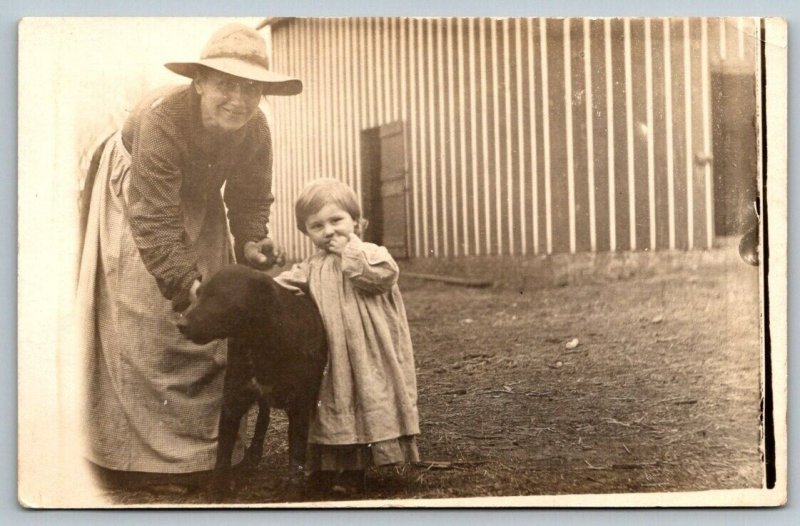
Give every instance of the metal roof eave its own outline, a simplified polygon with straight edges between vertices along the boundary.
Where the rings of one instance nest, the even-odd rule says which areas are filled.
[[[260,30],[268,26],[272,28],[287,23],[297,17],[266,17],[256,26],[256,30]]]

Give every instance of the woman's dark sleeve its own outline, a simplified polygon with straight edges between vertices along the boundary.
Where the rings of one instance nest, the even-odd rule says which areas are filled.
[[[197,255],[193,247],[187,244],[183,216],[183,207],[180,196],[183,175],[180,165],[180,151],[176,140],[177,136],[169,121],[147,114],[142,116],[134,142],[128,200],[128,215],[133,237],[146,268],[155,278],[162,295],[169,300],[189,288],[194,280],[201,276],[197,269]]]
[[[228,216],[231,232],[234,238],[237,261],[243,262],[243,245],[249,241],[260,241],[268,235],[267,224],[269,220],[270,208],[274,198],[271,190],[272,176],[272,149],[270,133],[264,116],[260,111],[254,119],[258,119],[254,127],[252,140],[248,141],[248,152],[228,178],[225,186],[224,199],[228,209]]]

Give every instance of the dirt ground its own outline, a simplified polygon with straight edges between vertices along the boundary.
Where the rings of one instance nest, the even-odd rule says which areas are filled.
[[[760,487],[761,481],[759,410],[760,343],[757,270],[729,254],[702,268],[527,290],[507,288],[466,288],[402,277],[401,283],[415,347],[422,435],[417,440],[424,461],[419,465],[369,471],[367,499],[413,499],[560,494],[652,492]],[[285,416],[275,410],[261,466],[240,476],[231,503],[268,503],[298,500],[284,487],[287,459]],[[208,502],[203,489],[180,495],[140,491],[114,491],[109,494],[117,503],[149,503],[202,504]]]

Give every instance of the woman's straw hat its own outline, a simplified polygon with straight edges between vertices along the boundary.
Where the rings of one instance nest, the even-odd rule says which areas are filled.
[[[193,62],[174,62],[165,64],[166,67],[177,74],[191,78],[195,78],[199,66],[203,66],[235,76],[262,82],[265,95],[295,95],[302,92],[302,81],[270,70],[266,52],[266,45],[260,34],[255,30],[244,25],[233,23],[225,26],[212,35],[202,52],[200,60]]]

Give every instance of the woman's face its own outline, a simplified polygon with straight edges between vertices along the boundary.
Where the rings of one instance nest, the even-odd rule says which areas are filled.
[[[256,113],[262,92],[262,85],[258,82],[215,71],[208,71],[201,74],[195,81],[195,88],[200,96],[202,120],[205,128],[213,131],[230,132],[236,131],[246,124]]]
[[[326,205],[316,213],[309,216],[306,221],[306,231],[309,237],[316,247],[331,252],[331,242],[337,237],[349,238],[350,234],[354,233],[356,226],[356,222],[348,212],[333,203]]]

